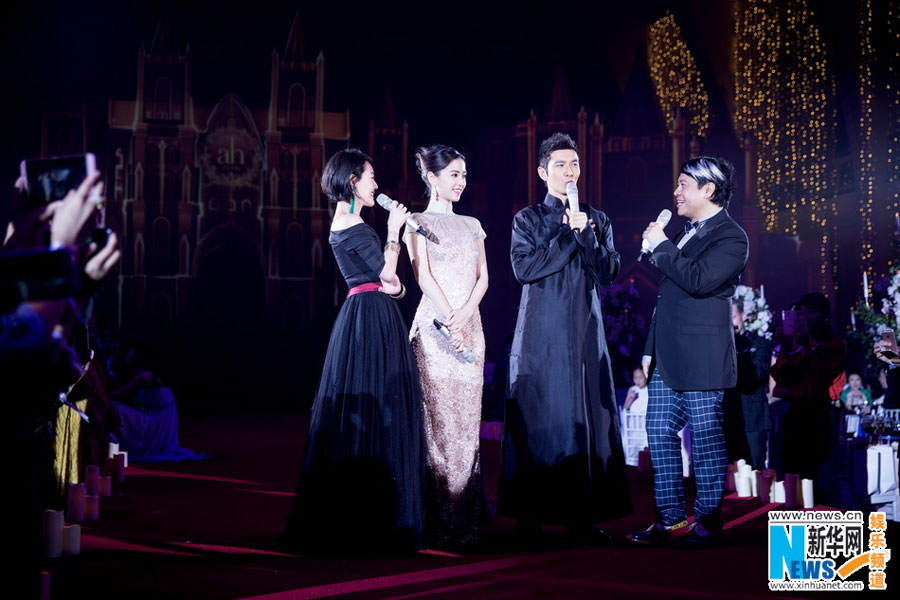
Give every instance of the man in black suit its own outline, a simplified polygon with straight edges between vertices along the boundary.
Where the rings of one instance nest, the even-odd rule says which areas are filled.
[[[733,299],[732,314],[737,354],[738,374],[736,387],[726,391],[726,404],[731,398],[735,402],[742,426],[740,432],[734,433],[746,438],[746,444],[739,444],[749,450],[749,454],[735,457],[747,459],[754,468],[761,470],[766,468],[766,460],[768,433],[771,429],[771,419],[768,398],[770,368],[773,343],[764,337],[746,329],[744,308],[741,299]]]
[[[646,424],[654,473],[654,491],[657,519],[648,529],[632,533],[631,541],[662,546],[674,540],[681,547],[710,546],[721,534],[720,508],[728,462],[723,431],[723,390],[735,386],[737,379],[736,351],[731,318],[731,299],[748,259],[748,236],[725,210],[733,190],[733,166],[722,158],[698,157],[683,163],[674,193],[677,214],[688,220],[683,231],[670,242],[657,222],[651,223],[642,234],[651,251],[651,262],[661,273],[658,298],[645,348],[643,366],[648,373],[652,371]],[[697,485],[693,523],[688,528],[682,476],[681,441],[677,434],[686,424],[691,427],[693,461]]]

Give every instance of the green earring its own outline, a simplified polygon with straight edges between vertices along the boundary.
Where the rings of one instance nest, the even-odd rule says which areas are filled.
[[[352,196],[350,204],[350,214],[354,213],[356,194],[356,189],[354,186],[352,189]]]

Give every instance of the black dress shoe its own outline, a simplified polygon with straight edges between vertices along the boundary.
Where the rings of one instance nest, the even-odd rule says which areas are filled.
[[[723,535],[721,530],[708,530],[698,523],[693,523],[688,534],[678,537],[674,542],[674,547],[681,549],[701,549],[713,547],[721,544]]]
[[[566,536],[573,542],[579,544],[593,546],[611,546],[616,544],[615,539],[607,532],[592,525],[588,526],[567,527]]]
[[[653,523],[649,528],[631,533],[627,539],[634,544],[662,547],[668,546],[672,544],[673,538],[669,530],[663,525],[659,523]]]

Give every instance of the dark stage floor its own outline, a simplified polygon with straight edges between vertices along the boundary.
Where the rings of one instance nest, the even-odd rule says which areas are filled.
[[[182,445],[207,452],[213,458],[199,463],[131,465],[126,483],[116,488],[112,498],[102,499],[101,520],[85,526],[82,555],[50,561],[53,598],[251,598],[292,599],[334,597],[383,598],[433,597],[438,598],[753,598],[767,596],[765,508],[757,500],[725,499],[725,518],[729,522],[725,547],[697,552],[629,547],[599,548],[574,546],[560,530],[548,529],[541,548],[518,548],[511,521],[500,518],[489,527],[482,546],[465,557],[425,552],[406,558],[312,559],[284,553],[277,542],[293,493],[306,426],[306,414],[225,415],[182,422]],[[653,521],[649,474],[632,472],[630,481],[636,507],[633,516],[605,524],[607,530],[619,536]],[[487,491],[495,495],[499,461],[499,442],[485,442],[483,452]]]

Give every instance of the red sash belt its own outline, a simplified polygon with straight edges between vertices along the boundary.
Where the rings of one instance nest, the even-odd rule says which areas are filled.
[[[347,297],[348,298],[358,293],[365,292],[376,292],[381,290],[381,283],[368,282],[368,283],[361,284],[353,287],[348,290]]]

